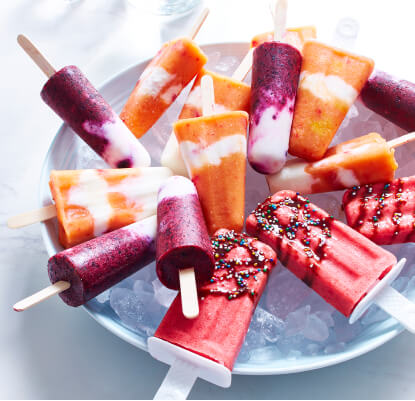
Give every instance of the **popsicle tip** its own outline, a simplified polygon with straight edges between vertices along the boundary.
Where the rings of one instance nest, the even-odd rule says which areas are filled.
[[[17,312],[21,312],[25,310],[24,306],[22,306],[22,301],[20,301],[16,303],[13,306],[13,310]]]

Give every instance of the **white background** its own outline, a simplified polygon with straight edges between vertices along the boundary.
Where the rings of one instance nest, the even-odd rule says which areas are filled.
[[[168,367],[154,360],[148,354],[129,345],[102,328],[82,310],[68,307],[57,297],[25,313],[12,312],[11,306],[14,302],[48,284],[46,269],[47,256],[40,237],[39,224],[14,232],[5,226],[6,217],[37,206],[38,183],[42,162],[61,121],[40,99],[39,94],[45,78],[17,45],[15,39],[18,33],[24,33],[34,40],[56,67],[72,64],[78,65],[96,86],[129,66],[152,56],[164,41],[187,32],[196,15],[191,14],[181,18],[161,18],[133,8],[124,0],[83,0],[70,4],[62,0],[5,0],[0,2],[0,125],[1,129],[0,166],[0,398],[107,399],[152,398]],[[405,333],[369,354],[340,365],[306,373],[283,376],[233,377],[232,389],[222,389],[198,380],[190,396],[197,399],[296,398],[415,398],[415,337]],[[415,34],[413,0],[382,1],[378,0],[290,0],[288,25],[315,24],[320,38],[330,42],[339,18],[351,16],[360,22],[360,31],[355,50],[375,58],[378,67],[415,82],[414,38]],[[248,41],[255,34],[272,28],[267,1],[229,0],[211,0],[205,2],[212,10],[197,39],[200,44],[230,41]]]

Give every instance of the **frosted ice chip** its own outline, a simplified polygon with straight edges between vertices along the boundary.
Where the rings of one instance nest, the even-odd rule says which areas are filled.
[[[272,314],[268,312],[259,306],[258,306],[252,319],[252,329],[259,330],[267,341],[273,343],[277,341],[281,336],[282,332],[284,331],[285,325],[283,321]]]
[[[386,319],[390,316],[389,315],[377,306],[373,305],[368,310],[363,316],[360,320],[361,324],[366,326]]]
[[[98,302],[103,304],[109,300],[110,290],[106,290],[94,298],[98,301]]]
[[[314,343],[309,343],[311,344],[307,344],[305,348],[305,353],[308,355],[313,356],[319,354],[322,348],[321,345]]]
[[[261,347],[266,345],[266,341],[264,335],[260,332],[250,327],[248,330],[247,335],[246,335],[244,344],[247,349],[250,350]]]
[[[110,305],[123,323],[134,331],[143,332],[148,336],[153,334],[158,326],[165,310],[161,306],[154,302],[154,298],[152,294],[142,292],[138,294],[129,289],[123,288],[115,288],[111,290],[110,297]]]
[[[310,305],[307,305],[295,311],[290,313],[287,317],[286,322],[286,331],[285,333],[287,337],[302,333],[308,324],[309,317],[311,308]]]
[[[250,358],[250,354],[251,354],[250,350],[244,345],[238,355],[237,359],[237,363],[243,363],[247,362]]]
[[[269,345],[271,346],[261,347],[254,350],[256,351],[251,353],[250,361],[253,362],[260,362],[271,361],[279,359],[282,355],[280,350],[274,345]]]
[[[154,297],[159,304],[163,306],[168,308],[171,304],[177,295],[179,291],[172,290],[164,286],[159,280],[160,279],[156,279],[152,281],[152,285],[154,292]]]
[[[133,287],[133,291],[137,294],[144,292],[150,294],[154,294],[154,290],[152,285],[149,283],[145,281],[141,280],[137,280],[136,282],[135,280]]]
[[[339,342],[341,343],[331,344],[326,346],[324,350],[325,355],[326,354],[330,354],[342,352],[345,348],[345,343],[343,342]]]
[[[266,296],[266,309],[279,318],[284,320],[290,312],[295,311],[312,290],[308,287],[299,279],[286,269],[282,269],[278,274],[272,274],[269,281]]]
[[[329,336],[329,332],[327,324],[315,314],[311,314],[307,320],[307,323],[303,329],[302,332],[305,338],[318,342],[324,342]]]
[[[293,360],[301,358],[302,354],[302,352],[298,350],[290,350],[286,356],[287,359],[289,360]]]

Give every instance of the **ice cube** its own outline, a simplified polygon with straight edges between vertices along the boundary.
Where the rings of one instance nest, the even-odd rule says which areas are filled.
[[[266,340],[263,334],[258,330],[256,330],[250,327],[245,338],[244,344],[247,349],[250,350],[261,347],[266,345]]]
[[[404,290],[403,291],[403,295],[413,300],[415,299],[415,277],[411,277],[409,281],[408,281]]]
[[[274,343],[281,337],[281,333],[285,330],[285,325],[283,321],[267,311],[262,308],[263,307],[258,306],[253,317],[251,322],[252,328],[261,332],[264,337],[268,342]]]
[[[76,151],[74,161],[75,159],[75,169],[100,169],[98,168],[108,169],[109,167],[107,163],[96,153],[92,149],[89,145],[87,145],[84,141],[77,137],[76,139],[77,143]]]
[[[295,311],[305,298],[309,295],[312,290],[308,287],[299,279],[286,269],[282,269],[278,274],[271,276],[266,295],[266,309],[279,318],[284,320],[290,312]]]
[[[315,343],[310,343],[305,346],[305,352],[303,352],[307,355],[312,356],[318,355],[321,352],[322,348],[323,347],[319,344]]]
[[[301,358],[302,354],[302,352],[298,350],[293,350],[295,349],[291,350],[290,350],[286,356],[286,359],[291,360],[295,360]]]
[[[389,316],[388,314],[381,309],[375,305],[372,305],[360,320],[361,324],[365,326],[367,326],[380,321],[386,320]]]
[[[134,283],[133,287],[133,291],[137,294],[144,292],[148,293],[149,294],[154,294],[153,286],[149,283],[145,281],[141,280],[136,280]]]
[[[251,351],[244,345],[238,355],[236,363],[245,363],[250,359]]]
[[[161,305],[167,308],[169,307],[177,295],[179,291],[172,290],[166,287],[161,283],[159,279],[156,278],[156,279],[152,281],[152,285],[154,292],[154,297],[157,302]]]
[[[330,327],[334,326],[335,323],[333,317],[332,318],[332,314],[334,311],[335,310],[331,311],[323,310],[319,310],[315,312],[315,315],[319,317],[321,320],[325,322],[328,327]]]
[[[281,358],[282,354],[278,347],[274,345],[268,345],[270,346],[262,347],[258,348],[251,352],[250,362],[260,362],[273,361]]]
[[[136,293],[130,289],[122,288],[115,288],[111,290],[110,297],[110,305],[123,323],[128,327],[137,332],[143,332],[148,336],[154,333],[163,315],[165,310],[156,303],[154,301],[154,296],[146,292]]]
[[[338,342],[340,343],[331,344],[326,346],[324,350],[324,353],[327,354],[339,353],[343,351],[345,348],[345,343],[343,342]]]
[[[106,290],[94,298],[98,301],[98,302],[103,304],[109,300],[110,290]]]
[[[311,308],[309,304],[305,306],[290,313],[287,317],[286,322],[286,328],[285,333],[286,337],[293,336],[297,334],[302,334],[308,323]]]
[[[307,320],[307,323],[303,329],[302,332],[305,338],[318,342],[324,342],[329,336],[329,332],[327,324],[315,314],[311,314]]]

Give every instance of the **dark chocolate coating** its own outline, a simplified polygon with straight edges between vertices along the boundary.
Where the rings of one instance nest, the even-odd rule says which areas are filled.
[[[61,280],[70,282],[70,288],[60,294],[64,302],[71,306],[80,306],[109,288],[153,261],[155,257],[155,245],[154,238],[145,233],[140,234],[140,228],[141,221],[132,225],[111,232],[61,252],[50,258],[48,262],[48,274],[52,284]],[[138,231],[130,230],[130,226],[136,226]]]
[[[211,244],[198,197],[195,193],[183,196],[177,196],[165,198],[161,200],[158,205],[157,216],[158,223],[156,249],[156,268],[159,279],[166,287],[177,290],[180,289],[179,278],[179,269],[193,267],[195,271],[196,281],[198,287],[207,282],[212,277],[215,264]]]

